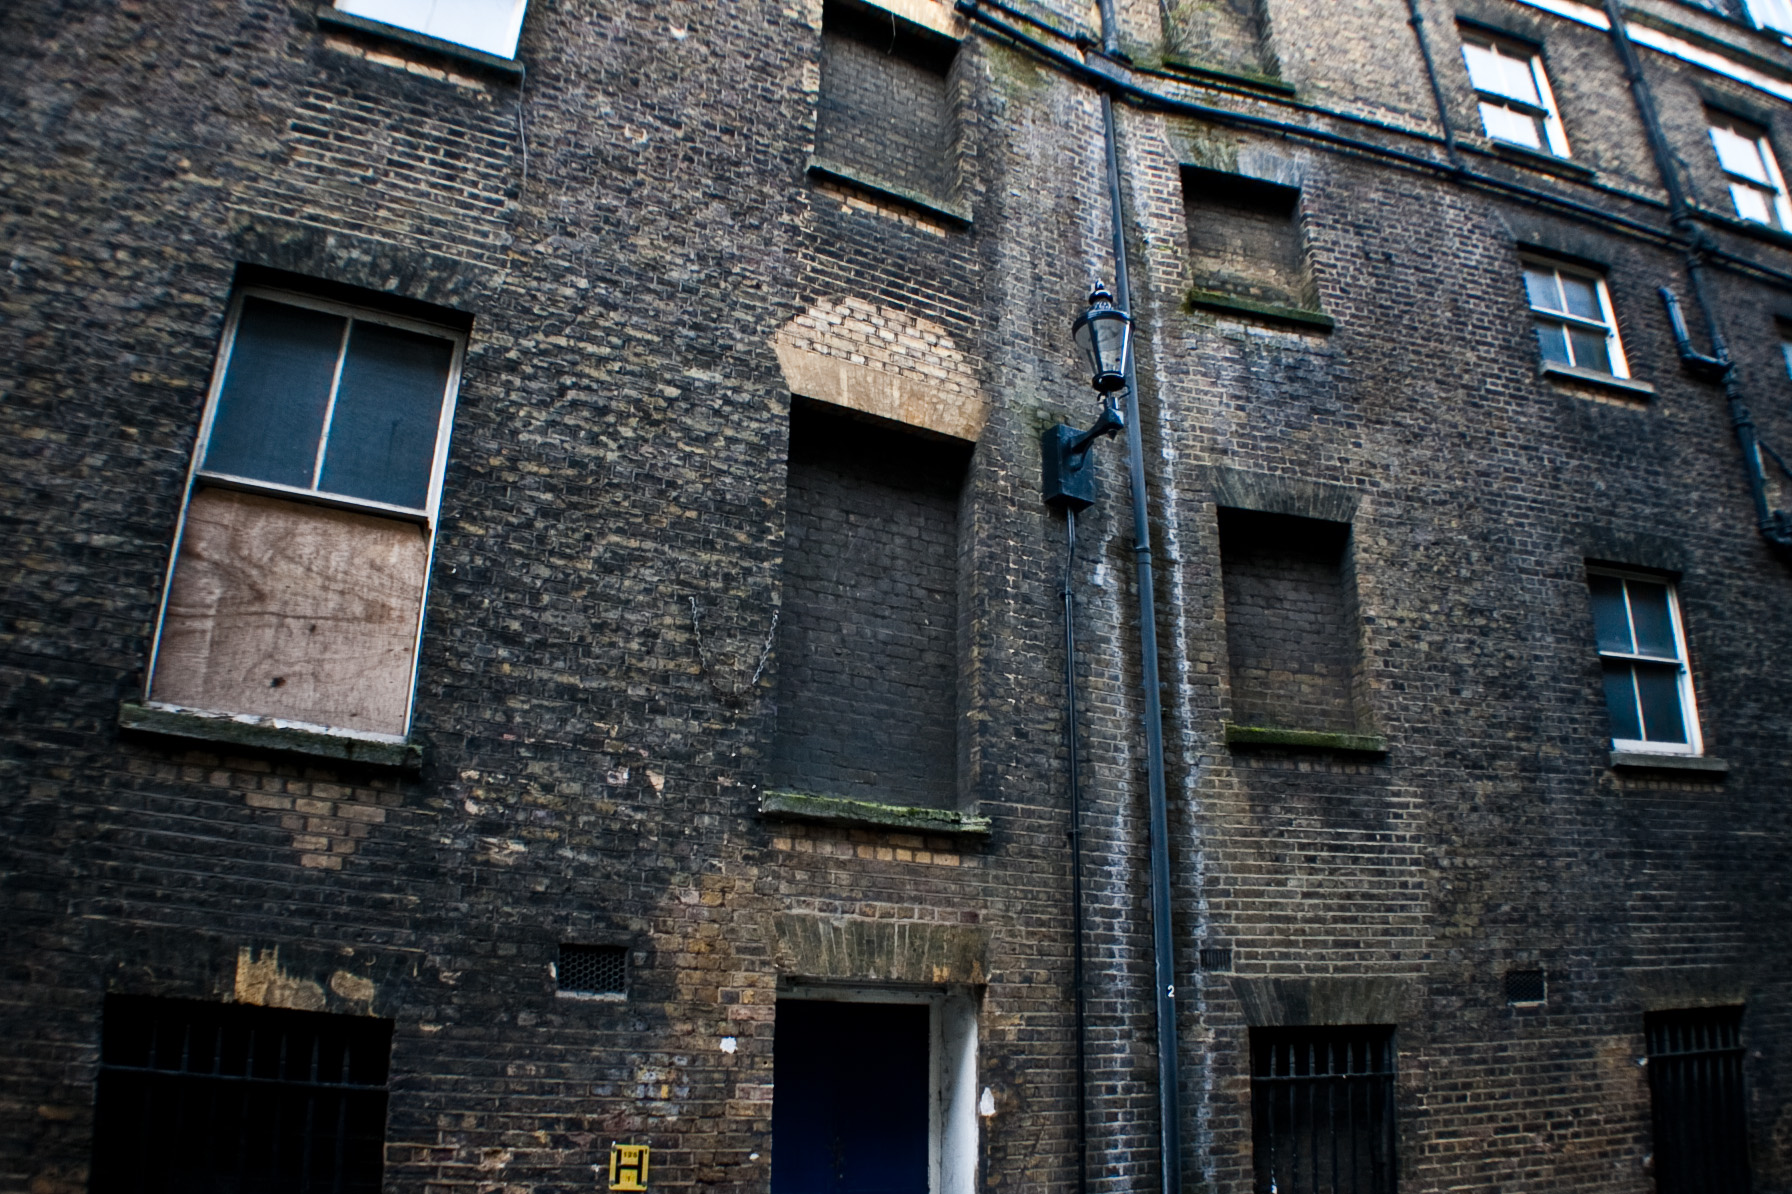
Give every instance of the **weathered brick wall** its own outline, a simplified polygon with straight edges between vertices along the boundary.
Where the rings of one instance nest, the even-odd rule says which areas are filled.
[[[957,190],[953,104],[949,77],[953,51],[921,36],[891,14],[878,15],[841,5],[826,9],[820,68],[820,99],[817,115],[816,153],[824,159],[866,171],[874,178],[920,195],[951,199]]]
[[[1358,729],[1353,699],[1356,628],[1342,576],[1348,526],[1253,512],[1223,509],[1219,513],[1220,562],[1225,594],[1225,638],[1229,670],[1232,719],[1240,724],[1344,732]]]
[[[957,769],[959,506],[967,454],[965,448],[861,423],[812,405],[792,414],[780,629],[777,731],[767,764],[770,783],[800,791],[907,805],[954,806],[960,801]]]

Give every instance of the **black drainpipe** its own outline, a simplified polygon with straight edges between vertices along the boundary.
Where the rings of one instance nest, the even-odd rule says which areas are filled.
[[[1082,837],[1082,817],[1075,663],[1075,609],[1073,583],[1076,551],[1076,509],[1066,508],[1066,551],[1062,593],[1064,615],[1067,755],[1073,920],[1072,981],[1074,992],[1075,1029],[1076,1141],[1077,1187],[1079,1194],[1088,1194],[1087,1065],[1087,1054]]]
[[[1424,19],[1420,8],[1421,0],[1408,0],[1409,19],[1423,62],[1440,121],[1447,156],[1453,169],[1459,172],[1464,168],[1433,56],[1424,27]]]
[[[1698,308],[1711,345],[1711,354],[1705,357],[1692,347],[1672,294],[1663,290],[1682,361],[1694,372],[1721,378],[1734,433],[1742,454],[1759,533],[1779,552],[1792,552],[1792,516],[1771,507],[1767,491],[1762,446],[1730,355],[1716,308],[1709,295],[1703,258],[1710,237],[1695,219],[1680,172],[1633,42],[1629,37],[1619,0],[1604,0],[1612,41],[1617,51],[1669,197],[1671,221],[1681,238],[1690,291]]]
[[[1161,1183],[1162,1194],[1181,1194],[1180,1158],[1179,1068],[1167,807],[1149,512],[1134,352],[1128,352],[1124,365],[1126,434],[1133,515],[1144,732],[1147,746],[1150,862],[1155,1003],[1157,1037]],[[1111,88],[1103,87],[1101,95],[1115,271],[1115,298],[1118,309],[1131,314],[1130,289],[1124,212],[1117,148],[1117,127]],[[1118,35],[1113,0],[1101,0],[1104,52],[1118,57]]]

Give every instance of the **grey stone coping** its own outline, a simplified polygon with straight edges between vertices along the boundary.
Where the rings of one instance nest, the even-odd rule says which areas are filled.
[[[1610,755],[1610,766],[1615,770],[1696,772],[1714,776],[1721,776],[1728,772],[1730,765],[1726,760],[1717,757],[1622,751],[1613,750]]]
[[[879,178],[863,169],[820,157],[813,157],[806,167],[807,173],[847,184],[938,217],[958,226],[968,228],[972,221],[969,209],[956,203],[909,189]]]
[[[765,816],[823,822],[842,825],[950,835],[987,837],[991,827],[989,818],[952,809],[893,805],[849,798],[808,794],[789,791],[766,791],[761,794],[760,810]]]
[[[525,67],[515,60],[404,28],[339,10],[327,3],[318,5],[315,16],[320,25],[353,30],[478,66],[514,81],[521,81],[525,74]]]
[[[278,751],[412,771],[421,769],[422,746],[409,740],[367,737],[300,726],[272,718],[207,712],[126,701],[120,703],[118,725],[125,730],[246,748]]]
[[[1296,95],[1295,85],[1279,77],[1220,68],[1175,54],[1163,55],[1160,69],[1144,72],[1186,78],[1267,92],[1287,97]]]
[[[1597,177],[1596,172],[1588,166],[1556,154],[1490,138],[1485,151],[1476,146],[1465,146],[1470,152],[1483,153],[1493,158],[1577,181],[1591,181]]]
[[[1287,728],[1248,726],[1227,722],[1224,727],[1228,746],[1258,746],[1291,747],[1379,755],[1387,754],[1386,740],[1379,735],[1305,730]]]
[[[1634,397],[1648,397],[1654,395],[1655,389],[1651,384],[1630,378],[1620,378],[1615,375],[1587,368],[1544,362],[1540,367],[1540,375],[1549,379],[1588,385],[1619,392]]]
[[[1336,325],[1334,320],[1318,311],[1259,302],[1223,292],[1194,288],[1186,296],[1186,306],[1192,310],[1205,310],[1250,316],[1262,320],[1293,325],[1298,328],[1330,333]]]

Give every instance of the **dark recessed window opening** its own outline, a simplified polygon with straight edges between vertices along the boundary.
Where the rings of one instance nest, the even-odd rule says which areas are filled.
[[[1260,1194],[1392,1194],[1396,1187],[1393,1028],[1388,1026],[1252,1029],[1252,1101],[1255,1190]]]
[[[111,996],[104,1009],[91,1186],[92,1194],[377,1194],[381,1187],[392,1025],[388,1020],[192,1001]]]
[[[1220,971],[1231,971],[1233,967],[1233,950],[1229,947],[1202,947],[1199,951],[1199,965],[1203,970]]]
[[[1723,1007],[1655,1012],[1644,1017],[1654,1136],[1654,1162],[1657,1194],[1747,1194],[1750,1186],[1743,1072],[1744,1051],[1740,1036],[1742,1007]]]
[[[780,999],[777,1004],[774,1050],[772,1194],[928,1194],[930,1150],[930,1008],[922,1004],[891,1004]]]
[[[1540,969],[1528,969],[1526,970],[1509,970],[1504,977],[1505,996],[1508,1003],[1542,1003],[1546,997],[1545,973]]]
[[[627,988],[627,960],[628,950],[627,946],[561,944],[556,969],[559,992],[571,995],[625,995]]]

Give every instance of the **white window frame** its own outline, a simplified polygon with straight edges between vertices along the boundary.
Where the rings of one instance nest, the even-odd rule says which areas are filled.
[[[1677,666],[1677,678],[1686,743],[1671,743],[1646,740],[1611,738],[1612,750],[1620,752],[1691,756],[1703,756],[1704,749],[1677,586],[1673,580],[1660,574],[1606,567],[1587,567],[1587,577],[1600,576],[1626,581],[1631,580],[1666,586],[1669,613],[1678,657],[1672,660],[1657,656],[1607,651],[1596,647],[1598,658],[1658,664],[1673,663]],[[1627,585],[1624,590],[1627,618],[1629,618],[1629,591]],[[1602,683],[1601,702],[1605,703]],[[1591,590],[1589,585],[1589,607],[1591,603]]]
[[[193,496],[203,487],[230,489],[421,524],[427,539],[423,584],[419,593],[416,638],[412,645],[412,673],[402,735],[282,721],[298,728],[372,741],[398,743],[407,741],[414,713],[417,664],[421,657],[421,642],[449,443],[467,343],[467,333],[451,327],[395,315],[380,310],[272,287],[253,285],[238,288],[231,299],[191,460],[157,612],[156,630],[145,675],[143,704],[155,708],[184,711],[185,707],[154,700],[154,683],[167,611]],[[342,316],[347,319],[319,444],[320,463],[327,442],[349,336],[355,321],[370,322],[440,338],[452,343],[452,355],[440,414],[425,506],[413,508],[316,490],[318,466],[314,465],[312,487],[300,487],[203,469],[244,304],[251,297]],[[204,710],[213,713],[236,714],[235,710]]]
[[[526,15],[527,0],[508,0],[510,11],[506,14],[501,28],[492,30],[481,24],[479,36],[484,44],[466,35],[465,12],[456,13],[461,19],[459,25],[441,19],[445,7],[450,13],[460,6],[453,0],[334,0],[334,8],[348,14],[417,33],[421,35],[507,60],[515,60],[522,26]]]
[[[1788,199],[1787,186],[1766,130],[1747,120],[1716,109],[1708,110],[1708,132],[1738,218],[1784,231],[1792,228],[1792,203]],[[1719,137],[1722,131],[1752,145],[1763,167],[1765,180],[1734,171],[1725,165]],[[1772,218],[1764,222],[1745,214],[1736,198],[1737,189],[1747,190],[1764,197]]]
[[[1792,0],[1745,0],[1745,7],[1752,22],[1759,28],[1782,35],[1792,35]]]
[[[1542,132],[1540,148],[1495,135],[1488,128],[1485,112],[1481,112],[1483,131],[1490,140],[1566,159],[1572,156],[1540,48],[1533,45],[1474,28],[1460,29],[1464,59],[1477,100],[1478,110],[1490,106],[1504,108],[1539,124]],[[1541,104],[1536,106],[1524,98],[1476,86],[1469,50],[1470,45],[1507,59],[1525,63]]]
[[[1592,281],[1600,306],[1604,321],[1590,320],[1567,312],[1535,307],[1531,302],[1527,286],[1525,290],[1527,305],[1532,315],[1533,325],[1539,321],[1552,322],[1562,326],[1601,332],[1605,337],[1608,357],[1613,367],[1609,376],[1626,379],[1631,376],[1619,333],[1617,321],[1604,274],[1593,269],[1568,265],[1558,260],[1535,255],[1522,255],[1520,269],[1527,268],[1551,271],[1559,276],[1569,276]],[[1574,368],[1599,373],[1605,372],[1571,362]],[[1570,356],[1573,352],[1572,341],[1567,340]],[[1545,362],[1546,366],[1556,363]]]
[[[776,1001],[821,1001],[929,1006],[929,1191],[933,1194],[975,1194],[979,1146],[977,1082],[978,1008],[974,996],[963,990],[912,989],[801,983],[778,990]]]

